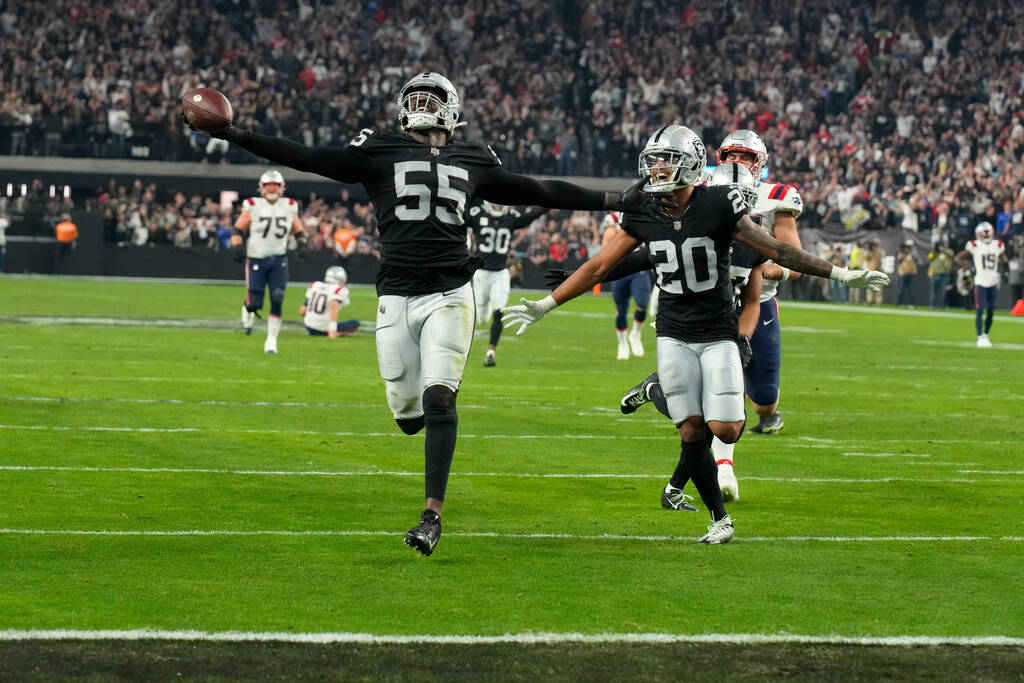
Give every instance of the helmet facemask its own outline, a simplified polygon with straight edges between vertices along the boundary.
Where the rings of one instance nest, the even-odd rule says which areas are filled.
[[[437,128],[450,133],[458,124],[461,109],[458,94],[452,84],[444,77],[434,73],[427,73],[415,77],[403,86],[398,99],[399,117],[402,128],[406,130],[427,130]]]
[[[703,169],[703,165],[695,156],[684,151],[664,149],[653,149],[649,147],[641,154],[639,164],[639,175],[649,179],[649,185],[645,188],[648,193],[665,193],[672,192],[682,187],[693,185]]]

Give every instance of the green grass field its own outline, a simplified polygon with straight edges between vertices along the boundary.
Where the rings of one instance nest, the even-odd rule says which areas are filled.
[[[673,426],[648,405],[628,418],[618,413],[619,396],[654,369],[654,330],[645,330],[647,357],[615,362],[611,298],[590,296],[566,306],[520,337],[503,336],[496,368],[482,368],[487,332],[480,328],[459,398],[460,432],[438,551],[425,559],[401,543],[422,507],[423,438],[402,436],[386,407],[371,332],[336,340],[306,337],[297,325],[302,289],[289,289],[279,356],[262,354],[263,325],[249,338],[236,330],[242,287],[5,278],[0,283],[0,632],[0,676],[18,674],[27,630],[151,630],[217,632],[499,637],[509,634],[608,634],[731,635],[742,646],[746,634],[819,638],[1024,638],[1024,320],[1000,314],[991,333],[994,349],[974,348],[973,314],[782,303],[784,432],[776,436],[745,435],[735,450],[741,498],[728,506],[738,530],[731,546],[700,547],[708,515],[662,510],[657,499],[680,454]],[[644,659],[631,641],[616,640],[591,658],[556,638],[552,656],[533,650],[536,668],[477,669],[480,678],[658,678],[692,674],[700,658],[692,644],[658,646]],[[893,656],[862,646],[829,667],[789,670],[793,646],[782,643],[768,653],[708,660],[706,667],[727,679],[815,678]],[[953,679],[984,671],[993,680],[1021,677],[1024,649],[1017,640],[1006,649],[951,645],[955,652],[910,648],[904,678],[954,658]],[[365,669],[349,669],[352,677],[415,679],[370,645]],[[126,653],[76,657],[83,645],[60,640],[26,661],[105,661]],[[371,289],[357,289],[345,316],[372,322],[376,303]],[[468,655],[439,646],[454,666],[465,666]],[[510,659],[531,647],[512,641]],[[75,664],[55,664],[50,673],[74,671]]]

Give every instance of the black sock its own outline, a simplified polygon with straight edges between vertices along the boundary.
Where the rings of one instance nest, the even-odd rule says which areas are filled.
[[[490,329],[490,336],[489,343],[492,347],[496,347],[500,338],[503,329],[502,324],[502,314],[500,310],[494,312]]]
[[[648,396],[659,412],[668,417],[670,417],[667,405],[667,401],[662,390],[660,383],[652,383],[648,391]]]
[[[691,442],[682,442],[682,456],[680,460],[684,460],[700,497],[711,514],[713,521],[717,521],[727,515],[717,477],[717,466],[711,453],[710,446],[710,438]]]
[[[690,479],[690,474],[684,458],[681,456],[669,483],[675,488],[680,489],[684,488],[686,484]]]
[[[423,403],[426,430],[425,441],[425,496],[443,502],[456,443],[458,419],[455,409],[455,393],[448,388],[440,385],[433,385],[424,390]]]

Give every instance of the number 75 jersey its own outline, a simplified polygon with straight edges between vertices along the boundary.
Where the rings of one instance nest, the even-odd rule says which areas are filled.
[[[294,221],[294,217],[298,212],[298,205],[294,199],[281,197],[272,203],[261,197],[253,197],[245,200],[242,205],[242,211],[250,213],[251,219],[246,253],[249,258],[262,258],[283,255],[287,252],[288,240]]]
[[[733,287],[729,276],[730,262],[730,245],[736,224],[744,213],[740,192],[728,186],[697,186],[694,190],[687,208],[678,220],[662,216],[628,213],[623,217],[622,229],[647,246],[657,275],[657,285],[661,291],[657,321],[657,334],[689,342],[706,342],[737,338],[737,320],[733,304]]]

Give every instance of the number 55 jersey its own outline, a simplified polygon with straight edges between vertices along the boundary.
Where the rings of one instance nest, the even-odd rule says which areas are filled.
[[[666,336],[686,342],[708,342],[735,338],[738,332],[736,315],[733,304],[733,286],[729,277],[730,261],[730,245],[736,224],[743,214],[742,199],[738,190],[723,185],[695,187],[688,206],[680,218],[674,219],[662,216],[626,213],[622,222],[622,229],[647,246],[657,277],[657,285],[661,292],[656,328],[658,336]]]
[[[469,253],[466,244],[466,220],[467,200],[473,196],[484,173],[501,165],[496,156],[485,146],[454,141],[436,148],[405,135],[375,134],[367,129],[348,145],[347,149],[364,157],[362,181],[376,208],[381,249],[381,267],[377,281],[378,294],[415,295],[452,290],[466,283],[472,275]]]
[[[295,216],[298,212],[298,205],[294,199],[282,197],[271,203],[262,197],[252,197],[245,200],[242,205],[242,211],[250,213],[251,217],[246,253],[249,258],[253,259],[284,255],[287,251],[289,233],[291,232]]]

